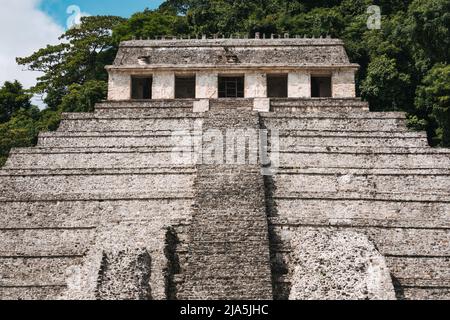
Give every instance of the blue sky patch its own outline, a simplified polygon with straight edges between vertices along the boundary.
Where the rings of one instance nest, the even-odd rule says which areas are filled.
[[[128,17],[137,12],[142,11],[146,8],[152,9],[156,8],[164,1],[160,0],[86,0],[43,0],[38,8],[54,19],[57,23],[65,28],[67,20],[74,14],[74,10],[67,14],[67,10],[70,6],[74,5],[79,7],[82,13],[87,13],[91,15],[114,15]]]

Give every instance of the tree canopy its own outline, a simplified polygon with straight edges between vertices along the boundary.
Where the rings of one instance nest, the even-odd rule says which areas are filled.
[[[31,89],[32,93],[44,94],[48,97],[45,100],[49,108],[56,110],[61,102],[63,96],[67,94],[71,85],[77,84],[82,85],[87,82],[92,80],[103,81],[107,81],[107,73],[104,67],[112,62],[117,52],[117,45],[112,36],[112,29],[126,20],[122,18],[111,16],[91,16],[82,18],[80,26],[69,29],[60,37],[61,43],[57,45],[50,45],[37,51],[28,57],[17,58],[18,64],[27,66],[29,70],[43,72],[43,76],[40,77],[36,86]]]
[[[12,82],[5,82],[0,89],[0,123],[6,122],[10,120],[12,115],[18,110],[23,109],[30,109],[31,105],[30,99],[31,95],[27,94],[20,83],[17,81]]]

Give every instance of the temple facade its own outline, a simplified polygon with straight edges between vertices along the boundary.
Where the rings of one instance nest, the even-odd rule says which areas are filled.
[[[108,67],[109,77],[109,100],[118,101],[123,100],[170,99],[199,99],[198,107],[203,110],[206,105],[205,100],[223,98],[253,98],[255,110],[268,112],[269,98],[355,98],[355,76],[358,66],[349,62],[342,41],[333,39],[212,39],[211,40],[131,41],[122,43],[114,65]]]
[[[109,91],[107,100],[97,104],[93,113],[65,113],[57,131],[41,133],[35,148],[13,148],[6,164],[0,171],[0,299],[156,299],[228,299],[248,300],[273,299],[450,299],[450,150],[429,148],[426,133],[409,131],[403,112],[370,112],[368,103],[355,96],[355,73],[359,66],[350,63],[342,41],[334,39],[285,39],[212,39],[128,41],[121,44],[113,65],[109,66]],[[240,145],[245,152],[235,154]]]

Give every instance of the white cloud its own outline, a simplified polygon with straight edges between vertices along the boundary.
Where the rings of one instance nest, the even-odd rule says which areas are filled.
[[[24,57],[29,55],[48,44],[54,44],[58,42],[58,38],[65,30],[48,16],[37,8],[41,0],[0,0],[0,86],[5,81],[19,80],[27,89],[36,83],[36,78],[41,74],[27,70],[22,66],[18,66],[15,60],[16,57]]]

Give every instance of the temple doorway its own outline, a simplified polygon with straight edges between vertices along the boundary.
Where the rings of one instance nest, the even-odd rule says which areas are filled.
[[[194,75],[183,75],[181,76],[176,76],[175,79],[175,98],[178,99],[195,99],[196,95],[196,76]]]
[[[311,79],[311,97],[315,98],[319,98],[332,97],[332,85],[331,76],[312,76]]]
[[[137,100],[152,99],[152,77],[132,77],[132,91],[131,95],[133,100]]]
[[[218,84],[219,90],[219,98],[244,98],[244,90],[245,76],[219,76]]]
[[[269,98],[287,98],[288,96],[288,75],[286,74],[274,74],[270,75],[271,74],[267,75],[267,94]]]

